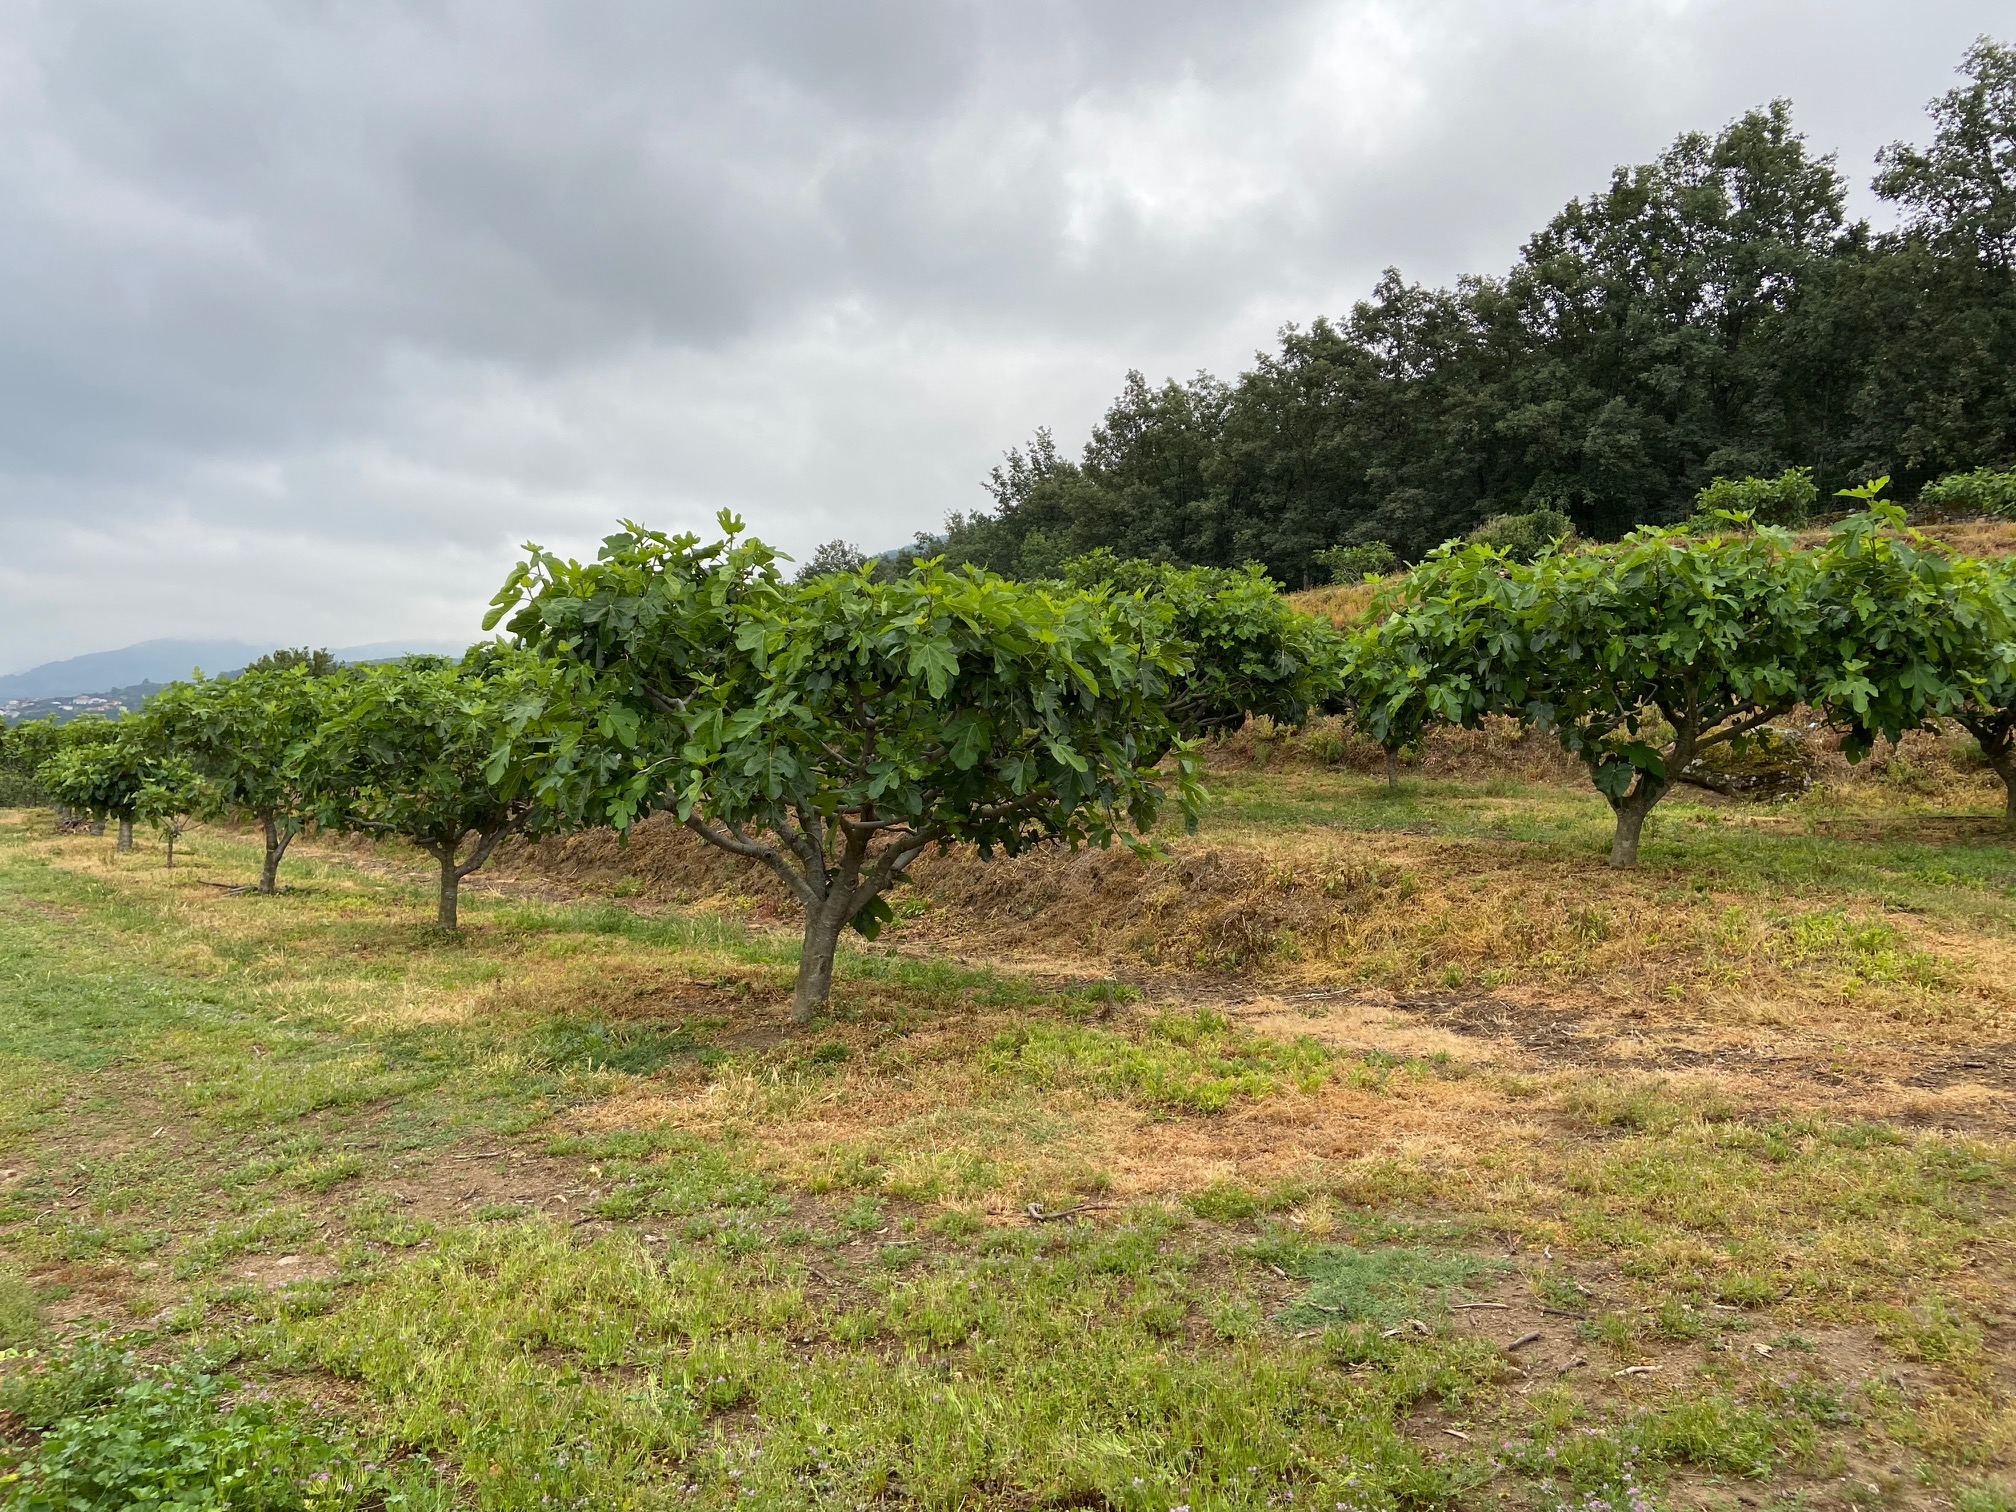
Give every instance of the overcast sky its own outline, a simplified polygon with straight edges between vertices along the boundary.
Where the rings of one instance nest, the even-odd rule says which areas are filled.
[[[1817,148],[1838,151],[1864,214],[1875,147],[1926,134],[1923,112],[1976,34],[2016,32],[2005,0],[1731,0],[1222,1],[594,0],[0,0],[0,671],[161,635],[341,644],[470,633],[522,540],[584,552],[623,515],[666,528],[706,528],[723,505],[794,554],[836,534],[879,550],[985,500],[977,485],[1001,451],[1047,422],[1075,448],[1132,366],[1151,375],[1236,372],[1282,323],[1345,310],[1389,263],[1432,282],[1507,266],[1525,235],[1611,169],[1780,95]]]

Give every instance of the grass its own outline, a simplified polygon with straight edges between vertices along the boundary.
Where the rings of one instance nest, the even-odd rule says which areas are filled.
[[[1971,839],[1830,838],[1797,816],[1738,835],[1680,812],[1639,879],[1576,874],[1592,825],[1580,794],[1476,783],[1382,800],[1361,779],[1317,776],[1229,791],[1175,897],[1133,911],[1289,903],[1290,949],[1205,919],[1159,957],[1027,956],[1031,871],[1010,873],[998,912],[977,895],[960,928],[1003,918],[1000,952],[934,950],[953,907],[929,884],[886,948],[843,955],[833,1011],[808,1033],[783,1032],[794,942],[732,913],[662,909],[644,888],[619,901],[476,892],[459,939],[425,924],[425,878],[392,857],[300,848],[279,898],[224,894],[255,860],[242,837],[203,831],[175,867],[0,814],[0,1313],[1,1505],[127,1504],[175,1487],[201,1505],[481,1507],[1442,1507],[1822,1504],[1870,1485],[1896,1505],[2002,1505],[2016,1430],[2006,1391],[2012,1148],[2002,1095],[1959,1063],[1996,1035],[2009,851]],[[1188,996],[1182,971],[1241,958],[1244,992]],[[1379,989],[1427,977],[1437,994],[1424,1018]],[[1929,1054],[1954,1078],[1913,1090]]]

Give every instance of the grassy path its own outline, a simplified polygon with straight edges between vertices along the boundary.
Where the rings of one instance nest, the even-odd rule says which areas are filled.
[[[1259,998],[1225,1011],[1093,985],[1065,990],[932,957],[848,956],[832,1019],[799,1037],[782,1033],[789,944],[718,919],[478,896],[462,939],[439,937],[408,879],[306,853],[278,899],[226,893],[254,863],[233,836],[202,834],[175,870],[0,814],[0,1325],[15,1348],[0,1395],[19,1476],[0,1489],[23,1507],[58,1486],[115,1507],[158,1485],[240,1485],[229,1505],[325,1507],[1380,1507],[1946,1505],[1996,1512],[2012,1447],[2010,1139],[1992,1126],[1932,1125],[1486,1044],[1374,1006]],[[1781,1068],[1789,1089],[1837,1053],[1816,1040],[1813,1063]]]

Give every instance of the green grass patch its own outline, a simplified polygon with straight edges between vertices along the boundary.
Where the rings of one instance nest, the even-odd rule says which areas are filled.
[[[1208,1009],[1155,1014],[1133,1035],[1094,1026],[1065,1023],[1029,1023],[1001,1034],[988,1048],[983,1062],[989,1071],[1047,1087],[1075,1087],[1123,1097],[1166,1112],[1220,1113],[1237,1101],[1263,1098],[1288,1085],[1313,1092],[1332,1074],[1334,1056],[1314,1039],[1276,1040],[1240,1031],[1224,1016]]]
[[[1308,1289],[1280,1312],[1279,1319],[1287,1327],[1308,1327],[1336,1323],[1368,1323],[1390,1327],[1443,1314],[1452,1295],[1461,1298],[1472,1281],[1505,1270],[1504,1264],[1461,1252],[1402,1246],[1364,1248],[1333,1244],[1311,1244],[1276,1230],[1252,1247],[1253,1257],[1309,1284]]]
[[[483,1487],[493,1506],[619,1502],[644,1483],[668,1498],[775,1507],[851,1504],[896,1494],[921,1507],[975,1505],[1244,1506],[1285,1484],[1322,1504],[1369,1495],[1377,1505],[1440,1506],[1488,1473],[1476,1458],[1425,1453],[1400,1431],[1399,1419],[1430,1384],[1456,1403],[1471,1399],[1496,1370],[1487,1353],[1450,1342],[1432,1352],[1436,1372],[1358,1378],[1321,1349],[1255,1337],[1173,1349],[1200,1301],[1167,1224],[1151,1218],[1108,1231],[1002,1232],[974,1251],[879,1266],[868,1303],[815,1304],[796,1261],[771,1253],[737,1261],[689,1248],[654,1263],[635,1242],[617,1237],[582,1246],[537,1223],[445,1240],[440,1253],[408,1262],[340,1311],[299,1326],[312,1357],[391,1400],[396,1431],[445,1454],[499,1467]]]

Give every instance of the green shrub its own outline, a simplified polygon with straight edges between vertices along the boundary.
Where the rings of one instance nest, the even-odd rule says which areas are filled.
[[[1573,524],[1565,513],[1549,508],[1541,508],[1526,513],[1493,515],[1472,530],[1466,539],[1470,544],[1480,544],[1505,551],[1518,561],[1529,561],[1557,543],[1574,536]]]
[[[1166,632],[1190,663],[1189,670],[1171,678],[1160,709],[1182,734],[1193,737],[1238,729],[1249,716],[1264,716],[1284,725],[1300,725],[1324,700],[1332,684],[1339,641],[1328,621],[1294,610],[1258,563],[1235,569],[1187,567],[1119,557],[1102,547],[1061,565],[1061,580],[1076,591],[1103,590],[1117,596],[1137,596],[1166,618]]]
[[[1383,576],[1395,570],[1398,565],[1398,558],[1392,547],[1383,541],[1371,541],[1355,545],[1341,545],[1312,554],[1315,564],[1329,573],[1331,582],[1340,584],[1355,583],[1369,576]]]
[[[1951,511],[1991,515],[2006,519],[2016,519],[2016,469],[2000,471],[1984,467],[1968,473],[1949,475],[1928,486],[1921,492],[1920,503]]]
[[[1805,522],[1819,493],[1809,468],[1793,466],[1774,478],[1747,477],[1736,479],[1718,477],[1696,494],[1697,516],[1709,516],[1718,511],[1747,513],[1756,525],[1797,526]]]

